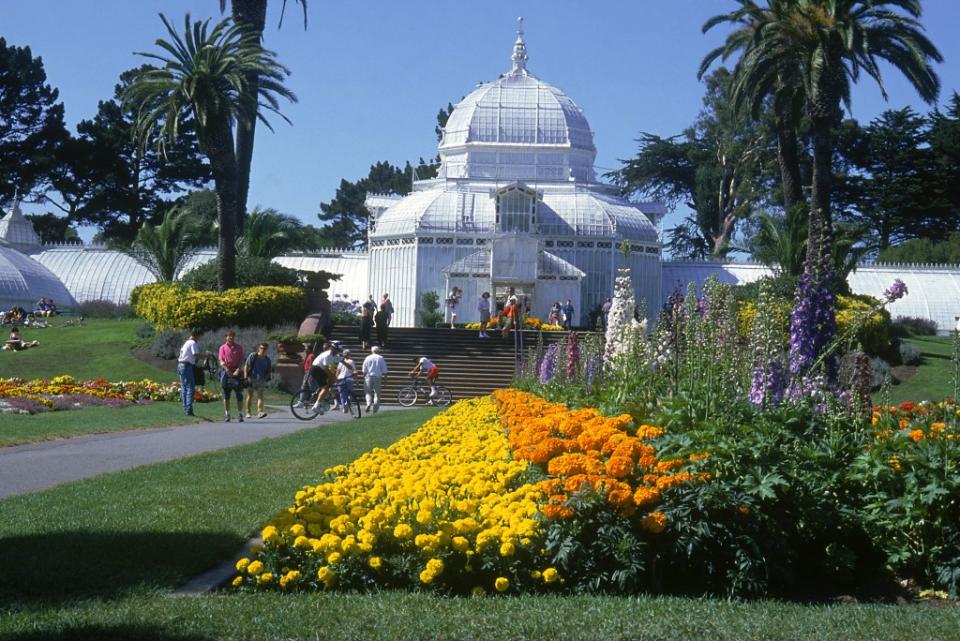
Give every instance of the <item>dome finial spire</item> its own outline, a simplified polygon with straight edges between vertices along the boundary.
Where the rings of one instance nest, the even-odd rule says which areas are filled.
[[[517,38],[514,44],[512,56],[512,65],[511,75],[527,74],[526,63],[528,59],[525,43],[523,37],[524,33],[523,26],[523,16],[517,18],[518,27],[517,28]]]

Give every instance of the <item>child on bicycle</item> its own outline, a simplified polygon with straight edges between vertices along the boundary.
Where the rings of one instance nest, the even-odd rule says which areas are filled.
[[[336,382],[339,395],[340,404],[343,412],[347,414],[353,397],[354,385],[354,379],[355,363],[350,357],[351,353],[348,349],[343,351],[342,356],[343,360],[337,365],[336,376]]]
[[[415,378],[421,374],[425,374],[427,381],[430,386],[430,397],[427,404],[433,404],[437,394],[436,382],[439,376],[439,369],[427,356],[415,358],[416,364],[415,368],[409,374],[411,378]]]

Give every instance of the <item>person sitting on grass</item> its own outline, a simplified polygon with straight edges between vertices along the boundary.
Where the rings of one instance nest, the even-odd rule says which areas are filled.
[[[427,404],[431,405],[435,404],[433,400],[437,395],[436,382],[439,376],[439,369],[427,356],[415,358],[416,364],[415,368],[409,374],[412,379],[421,374],[425,374],[427,381],[430,386],[430,396]]]
[[[18,327],[14,326],[11,331],[9,338],[5,343],[2,349],[8,351],[19,351],[34,347],[39,346],[39,341],[26,341],[22,340]]]
[[[266,384],[270,379],[272,366],[271,360],[267,355],[268,344],[262,342],[247,358],[245,362],[243,376],[245,380],[249,381],[249,386],[246,396],[245,406],[246,412],[246,418],[251,418],[251,406],[255,395],[257,399],[257,418],[265,418],[263,394]]]

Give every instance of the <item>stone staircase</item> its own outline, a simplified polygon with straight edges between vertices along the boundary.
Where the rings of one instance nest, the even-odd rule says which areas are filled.
[[[383,388],[383,402],[396,405],[397,391],[409,382],[408,374],[421,356],[428,356],[441,370],[439,382],[450,389],[454,400],[482,396],[512,383],[515,373],[514,337],[504,340],[497,334],[487,339],[479,339],[477,330],[409,328],[390,328],[388,345],[379,352],[386,359],[390,373]],[[336,326],[331,337],[349,350],[358,367],[369,352],[361,349],[356,326]],[[523,334],[524,347],[536,346],[537,332],[526,330]],[[560,340],[562,332],[543,332],[545,345]],[[362,376],[357,376],[358,389],[362,389]]]

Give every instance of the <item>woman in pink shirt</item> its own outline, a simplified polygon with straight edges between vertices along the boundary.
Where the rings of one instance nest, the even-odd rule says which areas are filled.
[[[235,342],[235,331],[229,330],[225,337],[225,343],[219,347],[218,358],[220,369],[220,380],[222,389],[225,415],[225,422],[230,422],[231,418],[229,401],[232,392],[236,394],[238,421],[243,423],[243,372],[242,368],[244,352],[241,346]]]

